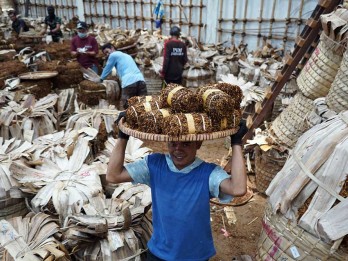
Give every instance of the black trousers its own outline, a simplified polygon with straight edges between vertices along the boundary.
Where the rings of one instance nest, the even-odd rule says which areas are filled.
[[[123,107],[123,109],[127,109],[128,107],[128,99],[135,96],[146,96],[147,94],[147,90],[146,83],[143,81],[139,81],[127,86],[124,88],[122,88],[121,103]]]

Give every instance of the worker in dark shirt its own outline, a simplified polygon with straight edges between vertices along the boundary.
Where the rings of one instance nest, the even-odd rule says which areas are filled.
[[[19,36],[21,32],[25,32],[29,31],[29,28],[23,19],[18,18],[15,12],[14,11],[10,11],[8,14],[8,15],[12,22],[12,28],[17,34]]]
[[[180,28],[176,26],[173,26],[170,31],[171,38],[164,42],[163,65],[161,75],[167,84],[172,83],[182,84],[182,75],[184,68],[185,63],[186,65],[187,59],[187,50],[186,46],[183,42],[179,40],[180,34]]]
[[[48,16],[46,16],[44,21],[45,25],[43,30],[41,32],[42,35],[46,33],[48,26],[49,28],[48,36],[49,35],[53,36],[52,37],[53,42],[59,42],[60,38],[64,37],[60,28],[62,22],[61,18],[56,16],[55,14],[55,10],[53,6],[48,6],[47,8]]]

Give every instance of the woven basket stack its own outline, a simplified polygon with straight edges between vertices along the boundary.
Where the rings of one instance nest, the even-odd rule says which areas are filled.
[[[297,83],[299,90],[294,99],[292,104],[287,107],[273,122],[271,128],[271,133],[275,141],[290,148],[294,146],[298,138],[307,130],[311,127],[305,120],[307,116],[313,109],[313,101],[318,98],[328,96],[328,103],[333,110],[338,111],[348,108],[348,101],[347,97],[348,90],[346,78],[348,73],[345,67],[346,62],[342,62],[341,69],[340,66],[345,49],[345,47],[342,43],[346,36],[345,32],[347,31],[346,25],[348,21],[348,10],[344,8],[339,8],[332,13],[321,16],[321,22],[323,29],[319,43],[297,79]]]

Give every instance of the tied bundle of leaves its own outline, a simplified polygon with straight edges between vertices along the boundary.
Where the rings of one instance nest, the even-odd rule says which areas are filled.
[[[243,97],[243,93],[241,88],[237,85],[229,84],[230,83],[225,83],[221,82],[223,83],[218,83],[213,85],[214,87],[215,88],[220,90],[226,93],[234,99],[235,103],[235,107],[236,109],[240,109],[240,105],[242,101]]]
[[[160,96],[135,96],[128,99],[128,104],[129,106],[133,106],[137,104],[142,103],[154,101],[160,102]]]
[[[239,125],[241,118],[242,115],[241,110],[234,110],[234,112],[232,116],[231,117],[217,118],[213,118],[212,121],[212,125],[213,131],[220,131],[237,127]]]
[[[133,106],[129,106],[126,111],[126,120],[131,129],[137,129],[139,125],[139,119],[141,115],[145,113],[153,110],[157,110],[161,108],[160,105],[161,104],[157,101],[152,101],[148,102],[137,104]]]
[[[171,136],[177,136],[189,134],[197,134],[208,133],[212,132],[212,125],[211,120],[206,113],[198,113],[186,114],[181,113],[177,114],[173,114],[163,119],[162,133]]]
[[[139,126],[139,130],[143,132],[150,133],[160,134],[162,133],[163,119],[167,117],[171,114],[169,109],[160,109],[153,111],[147,112],[141,115],[139,121],[140,122]]]
[[[206,86],[198,89],[197,94],[203,101],[203,106],[204,110],[212,119],[214,118],[218,118],[220,119],[226,117],[230,117],[233,115],[235,102],[234,99],[224,92],[211,86]]]
[[[161,100],[164,107],[170,107],[174,113],[181,113],[202,112],[202,103],[201,98],[194,93],[190,90],[182,86],[175,84],[169,84],[166,88],[161,91]]]

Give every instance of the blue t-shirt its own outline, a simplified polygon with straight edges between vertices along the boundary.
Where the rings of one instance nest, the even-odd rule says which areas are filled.
[[[145,81],[143,76],[140,70],[139,69],[131,56],[120,51],[114,51],[109,55],[107,63],[101,75],[101,79],[104,80],[111,72],[114,66],[116,69],[117,73],[121,80],[121,87],[124,88],[130,85],[139,81]]]
[[[219,191],[220,182],[230,177],[222,168],[214,164],[204,162],[197,158],[192,164],[181,170],[178,170],[173,163],[169,155],[157,154],[152,154],[137,162],[128,164],[125,166],[135,183],[142,183],[150,185],[152,194],[153,226],[153,234],[148,244],[150,251],[160,258],[169,261],[194,261],[206,260],[215,255],[215,250],[211,233],[209,199],[212,197],[219,197],[225,201],[231,200],[232,196],[222,195]]]

